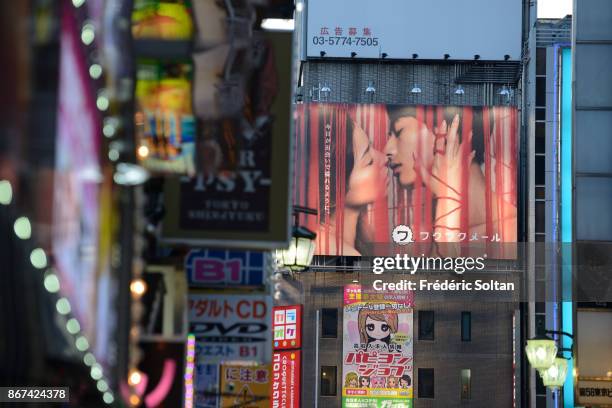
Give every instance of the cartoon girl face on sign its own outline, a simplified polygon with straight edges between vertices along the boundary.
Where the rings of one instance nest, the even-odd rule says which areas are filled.
[[[366,388],[370,387],[370,378],[367,376],[363,376],[359,377],[359,383],[361,388]]]
[[[386,382],[384,377],[372,377],[371,380],[371,388],[385,388],[386,386]]]
[[[398,327],[398,317],[396,313],[368,309],[364,308],[359,310],[358,319],[358,324],[361,344],[367,344],[367,349],[372,349],[387,350],[390,342],[392,333],[397,333]]]
[[[388,377],[387,382],[387,388],[398,388],[398,378],[396,377]]]
[[[345,388],[358,388],[358,377],[357,373],[353,372],[350,372],[346,375],[345,380]]]

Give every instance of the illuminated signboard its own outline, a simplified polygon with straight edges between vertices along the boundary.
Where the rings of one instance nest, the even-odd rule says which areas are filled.
[[[286,351],[274,352],[273,356],[272,373],[272,395],[270,403],[270,408],[300,408],[301,368],[301,353],[298,349],[294,351]]]
[[[302,305],[293,305],[291,306],[278,306],[273,308],[273,332],[274,350],[289,349],[301,348],[301,335]]]

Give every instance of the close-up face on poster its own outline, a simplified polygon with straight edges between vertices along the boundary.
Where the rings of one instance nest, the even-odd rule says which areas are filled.
[[[411,408],[413,395],[413,313],[411,304],[405,301],[384,301],[372,302],[363,300],[360,285],[349,285],[345,287],[344,306],[343,337],[342,406],[348,408],[365,406],[383,408]]]
[[[295,165],[296,189],[296,201],[318,209],[316,220],[308,220],[310,228],[317,232],[316,254],[357,256],[388,255],[395,252],[392,243],[399,242],[393,234],[399,227],[408,231],[399,238],[408,243],[417,243],[412,250],[417,255],[447,255],[448,244],[459,245],[464,252],[468,246],[484,246],[490,256],[501,259],[515,257],[514,252],[503,244],[517,241],[517,109],[509,106],[490,106],[486,107],[456,106],[309,103],[299,106],[296,134],[297,150],[302,152]]]

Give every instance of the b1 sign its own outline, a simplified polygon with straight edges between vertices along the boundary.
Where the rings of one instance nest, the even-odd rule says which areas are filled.
[[[185,267],[187,274],[189,285],[193,287],[238,286],[262,286],[264,283],[265,268],[267,263],[267,255],[261,252],[220,250],[193,250],[188,253],[185,262]]]
[[[271,297],[266,295],[252,295],[198,294],[190,293],[188,299],[188,315],[190,332],[196,336],[196,351],[197,359],[212,364],[238,360],[259,362],[264,364],[270,362],[272,333],[272,306]]]
[[[411,59],[415,53],[419,59],[443,59],[446,53],[454,60],[472,60],[476,54],[483,60],[504,60],[507,54],[510,60],[519,61],[521,56],[522,4],[521,0],[473,0],[467,1],[445,0],[375,0],[308,0],[307,7],[307,57],[366,58],[381,58],[383,54],[392,59]]]

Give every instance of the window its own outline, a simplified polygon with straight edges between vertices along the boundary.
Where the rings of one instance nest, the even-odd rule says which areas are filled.
[[[336,373],[337,369],[336,366],[321,366],[320,389],[320,396],[336,396],[336,390],[337,386],[336,381]]]
[[[461,399],[463,400],[467,400],[471,399],[471,370],[469,369],[462,369],[461,372]]]
[[[541,106],[546,106],[546,77],[537,77],[536,80],[536,89],[535,93],[536,99],[536,106],[540,107]]]
[[[463,311],[462,313],[461,311],[461,341],[467,342],[471,341],[471,312],[467,311]]]
[[[434,368],[418,368],[418,398],[434,398]]]
[[[434,311],[419,311],[418,314],[419,336],[419,340],[434,340],[435,336],[434,335]]]
[[[337,338],[338,314],[338,310],[335,308],[323,308],[321,311],[321,324],[322,328],[321,333],[321,337],[326,338]]]

